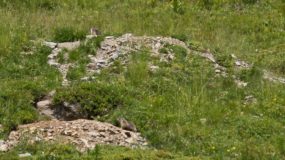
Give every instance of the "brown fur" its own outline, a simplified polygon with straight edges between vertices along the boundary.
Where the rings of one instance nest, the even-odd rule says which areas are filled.
[[[90,30],[90,34],[96,36],[102,35],[101,34],[101,33],[96,27],[92,27]]]
[[[126,119],[122,118],[118,118],[117,120],[119,127],[120,127],[125,130],[137,132],[137,128],[136,127],[132,122],[128,122]]]

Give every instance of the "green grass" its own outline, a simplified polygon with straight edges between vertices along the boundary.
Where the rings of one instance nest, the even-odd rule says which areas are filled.
[[[36,160],[40,159],[47,160],[53,159],[60,160],[67,160],[65,159],[74,160],[82,159],[85,160],[124,160],[128,159],[130,160],[153,159],[164,159],[169,160],[167,159],[190,160],[198,160],[200,157],[187,157],[180,154],[174,154],[162,150],[138,149],[132,149],[121,147],[103,146],[99,145],[93,150],[88,151],[84,153],[79,152],[73,146],[53,143],[38,143],[33,145],[29,145],[24,142],[15,149],[5,154],[0,153],[0,160],[15,159],[19,159],[18,154],[28,153],[27,152],[32,154],[32,156],[27,158],[21,158],[23,159]]]
[[[218,0],[210,1],[172,1],[134,0],[122,1],[112,0],[106,1],[92,0],[65,0],[61,1],[49,0],[40,0],[24,1],[16,0],[0,2],[0,89],[0,123],[4,125],[5,131],[0,136],[5,137],[9,131],[20,124],[33,122],[41,118],[34,108],[35,101],[53,89],[57,89],[59,94],[55,100],[59,103],[64,100],[71,100],[82,103],[95,119],[99,112],[105,115],[98,119],[113,122],[121,115],[134,122],[139,130],[149,141],[152,147],[160,149],[162,153],[152,150],[132,150],[124,148],[111,147],[103,147],[100,152],[104,159],[179,159],[181,155],[206,159],[285,159],[285,140],[284,136],[285,114],[285,85],[271,83],[262,79],[261,69],[267,69],[281,76],[285,76],[285,60],[284,56],[285,44],[285,0],[272,0],[256,1],[250,0],[222,1]],[[106,35],[118,35],[122,33],[130,32],[136,35],[165,36],[171,36],[187,42],[194,48],[200,47],[207,48],[214,52],[219,62],[224,66],[231,68],[231,61],[230,54],[234,54],[241,58],[254,63],[254,68],[248,71],[237,72],[233,70],[229,71],[250,83],[244,90],[237,87],[231,78],[216,77],[212,65],[204,59],[193,54],[187,56],[182,48],[175,46],[168,46],[161,52],[166,52],[170,49],[174,51],[177,58],[170,64],[160,62],[156,59],[149,58],[148,51],[133,53],[132,59],[125,70],[118,61],[113,68],[106,69],[91,83],[85,83],[77,81],[86,73],[84,67],[88,62],[87,54],[95,54],[102,37],[96,38],[87,44],[72,52],[69,60],[79,65],[68,73],[68,78],[72,81],[72,85],[64,90],[61,86],[61,74],[53,67],[48,66],[46,62],[50,49],[35,44],[29,41],[40,39],[62,41],[82,39],[83,35],[94,25]],[[28,145],[22,145],[25,151],[30,151],[35,155],[34,159],[50,159],[46,153],[57,152],[54,159],[66,159],[71,152],[74,159],[86,158],[93,159],[95,150],[84,154],[79,153],[69,146],[61,146],[45,144],[30,146],[33,150],[28,150]],[[244,104],[244,97],[252,94],[258,101],[254,104]],[[10,156],[12,160],[21,151],[20,147],[0,157]],[[149,62],[159,66],[159,70],[153,74],[147,67]],[[22,55],[22,51],[26,52],[33,51],[34,55]],[[111,101],[116,97],[121,105],[117,105],[117,101]],[[95,92],[102,93],[100,96],[94,95]],[[108,113],[100,111],[108,108]],[[86,97],[91,100],[85,100],[81,97]],[[120,95],[124,95],[124,99],[120,99]]]

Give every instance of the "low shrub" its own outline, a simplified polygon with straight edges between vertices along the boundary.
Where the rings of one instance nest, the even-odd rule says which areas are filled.
[[[54,41],[59,42],[68,42],[84,39],[86,34],[84,31],[79,31],[74,29],[70,27],[60,27],[62,28],[57,28],[54,33]]]
[[[63,88],[58,90],[57,94],[54,99],[54,102],[56,105],[60,105],[64,102],[68,102],[72,104],[76,103],[81,105],[82,109],[83,112],[87,112],[90,118],[94,117],[95,116],[102,116],[108,113],[114,109],[120,107],[121,107],[127,104],[127,99],[125,95],[125,93],[123,89],[116,85],[100,83],[92,84],[94,83],[82,83],[73,86],[69,88]]]

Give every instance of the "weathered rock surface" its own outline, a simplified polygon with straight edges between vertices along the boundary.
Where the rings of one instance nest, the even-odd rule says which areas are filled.
[[[115,37],[111,36],[105,38],[105,40],[101,43],[101,47],[98,50],[96,55],[89,55],[90,61],[91,61],[87,66],[87,71],[90,76],[94,73],[100,73],[102,68],[106,68],[111,66],[115,60],[121,60],[121,64],[127,64],[129,60],[129,54],[134,53],[146,48],[150,50],[151,56],[160,58],[160,61],[169,62],[175,59],[175,55],[169,51],[167,54],[158,52],[167,45],[174,45],[179,46],[187,50],[188,53],[190,53],[190,50],[185,43],[177,39],[172,38],[168,37],[161,37],[139,36],[135,36],[131,34],[126,34],[119,37]],[[157,68],[152,67],[151,70],[155,70]]]
[[[130,54],[134,53],[147,48],[151,52],[151,56],[155,57],[160,59],[160,61],[169,63],[171,61],[175,59],[175,54],[168,50],[167,53],[160,53],[160,50],[167,45],[174,45],[179,46],[187,50],[187,54],[192,53],[200,56],[208,60],[213,63],[216,75],[226,77],[228,77],[227,69],[218,63],[214,55],[208,50],[196,50],[192,48],[183,42],[177,39],[169,37],[162,37],[140,36],[135,36],[131,34],[125,34],[119,37],[109,36],[102,42],[100,47],[97,51],[96,55],[89,55],[90,63],[86,66],[87,74],[80,79],[86,81],[94,79],[93,73],[100,73],[102,69],[112,66],[116,60],[120,60],[122,65],[126,65],[129,61]],[[74,42],[57,43],[49,42],[44,42],[43,44],[53,49],[51,54],[48,57],[48,64],[57,68],[61,73],[63,78],[62,85],[66,87],[70,83],[67,78],[67,74],[70,68],[76,66],[71,63],[59,63],[58,55],[64,50],[71,51],[79,47],[81,43],[79,40]],[[234,61],[234,65],[236,69],[250,69],[252,65],[243,60],[239,59],[233,54],[231,56]],[[264,70],[264,79],[285,84],[285,78],[277,77],[270,73]],[[97,37],[98,34],[96,29],[92,28],[90,31],[91,35],[87,35],[86,41],[91,39]],[[247,82],[243,82],[238,79],[233,78],[238,87],[243,87],[247,86]],[[149,65],[151,72],[155,72],[159,68],[157,66]],[[64,54],[64,61],[67,62],[69,58],[69,54],[68,52]]]
[[[264,79],[266,79],[273,82],[278,83],[280,83],[285,84],[285,78],[276,76],[272,73],[268,71],[264,70],[264,76],[263,74]]]
[[[57,47],[57,43],[52,42],[48,42],[47,41],[43,42],[44,45],[51,48],[52,49],[56,48]]]
[[[49,141],[62,143],[67,144],[74,144],[78,150],[82,151],[86,151],[88,149],[92,149],[98,144],[106,144],[122,146],[131,147],[147,147],[147,142],[140,134],[140,133],[124,130],[107,123],[100,122],[92,120],[86,120],[80,119],[73,121],[60,121],[56,120],[48,121],[44,121],[36,123],[24,125],[19,126],[17,131],[12,131],[9,136],[8,140],[6,142],[2,142],[5,145],[1,145],[1,141],[0,142],[0,146],[2,151],[6,151],[17,145],[23,138],[27,138],[29,143],[34,143],[38,141]]]
[[[75,65],[71,63],[67,63],[68,62],[69,57],[69,53],[68,52],[64,52],[64,50],[71,51],[79,47],[81,43],[79,42],[81,41],[78,41],[74,42],[67,42],[61,43],[45,42],[42,44],[53,49],[50,55],[48,55],[48,64],[57,68],[62,75],[63,81],[62,80],[62,85],[65,86],[69,85],[69,82],[67,78],[67,75],[69,68],[74,66]],[[63,61],[66,62],[66,63],[60,63],[59,60],[59,54],[62,53],[63,53]]]
[[[80,45],[80,41],[77,41],[73,42],[69,42],[59,43],[57,44],[57,48],[62,49],[66,49],[70,51],[71,51],[79,47]]]
[[[25,153],[17,155],[21,158],[29,157],[32,156],[31,153]]]
[[[257,103],[257,99],[252,95],[249,95],[245,97],[244,100],[244,105],[254,104]]]
[[[1,140],[0,141],[0,152],[4,152],[8,151],[9,147],[9,146],[5,141]]]

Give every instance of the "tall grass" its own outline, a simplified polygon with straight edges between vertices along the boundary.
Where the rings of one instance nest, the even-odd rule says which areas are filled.
[[[107,96],[125,95],[127,100],[124,106],[116,107],[112,106],[109,113],[98,119],[113,122],[119,116],[123,116],[134,122],[153,147],[190,156],[198,156],[203,158],[230,159],[284,159],[284,134],[285,116],[284,86],[262,80],[261,76],[259,71],[265,68],[284,76],[285,9],[285,3],[281,0],[254,1],[250,0],[216,1],[154,1],[132,0],[124,1],[112,0],[106,1],[92,0],[69,0],[57,1],[53,0],[0,1],[0,123],[5,125],[5,133],[1,133],[1,137],[19,124],[31,122],[37,120],[38,116],[33,106],[35,101],[53,89],[58,89],[59,95],[63,95],[60,100],[72,100],[76,94],[77,89],[88,98],[95,96],[90,92],[86,92],[79,87],[60,89],[60,75],[56,69],[46,64],[49,49],[32,44],[30,40],[42,39],[64,41],[80,39],[81,32],[87,32],[94,25],[102,31],[104,35],[131,32],[137,35],[172,36],[191,43],[198,42],[205,48],[210,48],[224,65],[229,64],[228,55],[234,54],[253,63],[256,67],[249,71],[245,71],[240,73],[232,72],[249,83],[248,87],[242,89],[237,87],[231,78],[221,78],[215,77],[214,71],[210,63],[194,55],[185,55],[183,49],[176,47],[172,48],[178,57],[172,64],[164,64],[150,58],[147,51],[135,54],[126,71],[116,62],[117,69],[106,69],[97,78],[96,82],[89,84],[91,88],[96,88],[97,82],[107,90],[110,84],[122,89],[113,94],[105,94],[104,98],[111,99]],[[71,53],[71,61],[78,63],[82,67],[69,73],[69,78],[75,83],[85,71],[83,67],[87,62],[86,57],[89,53],[94,54],[101,39]],[[156,74],[149,72],[147,65],[151,61],[161,68]],[[245,104],[244,99],[247,95],[252,95],[257,99],[257,103]],[[22,55],[22,51],[33,51],[35,55]],[[67,93],[74,88],[74,94]],[[89,109],[95,109],[88,104]]]

